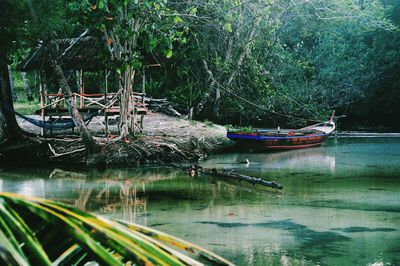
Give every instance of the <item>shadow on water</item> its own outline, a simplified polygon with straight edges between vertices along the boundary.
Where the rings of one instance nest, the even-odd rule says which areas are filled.
[[[369,232],[390,232],[397,231],[397,229],[393,228],[377,228],[359,227],[348,227],[346,228],[332,228],[331,230],[344,232],[345,233],[352,233]]]
[[[170,223],[154,223],[149,225],[151,227],[153,227],[162,226],[172,224]]]
[[[370,211],[373,212],[377,211],[382,212],[399,213],[400,211],[400,205],[395,205],[389,206],[381,204],[371,205],[373,204],[369,205],[362,203],[353,203],[342,200],[334,199],[336,200],[320,200],[312,201],[311,204],[302,204],[302,206],[309,207],[323,207],[335,209],[340,210],[366,211]]]
[[[316,262],[320,262],[323,257],[330,256],[342,255],[341,247],[340,243],[352,239],[336,232],[328,231],[315,231],[304,225],[296,223],[289,219],[285,220],[273,221],[261,223],[231,223],[207,221],[200,221],[194,223],[215,225],[222,228],[256,227],[268,228],[282,230],[290,232],[294,237],[298,244],[296,249],[288,252],[298,253],[298,250],[300,250],[305,259]]]

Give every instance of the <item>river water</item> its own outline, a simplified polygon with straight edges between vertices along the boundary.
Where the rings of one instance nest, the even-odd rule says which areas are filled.
[[[153,227],[197,244],[215,252],[240,265],[400,265],[400,138],[350,138],[346,139],[330,139],[320,147],[300,150],[271,153],[235,153],[216,155],[201,163],[205,167],[234,169],[242,173],[278,182],[284,186],[284,191],[272,191],[254,188],[248,184],[219,180],[206,176],[192,178],[175,169],[165,167],[146,167],[127,170],[113,169],[98,171],[47,169],[17,169],[0,165],[0,190],[53,199],[72,204],[81,209],[114,218],[127,220]],[[240,164],[247,158],[251,164]]]

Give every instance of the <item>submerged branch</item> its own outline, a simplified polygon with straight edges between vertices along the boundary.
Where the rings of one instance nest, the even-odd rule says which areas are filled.
[[[279,184],[274,181],[267,181],[260,178],[258,178],[241,174],[236,172],[232,170],[228,170],[212,168],[205,168],[198,166],[193,165],[188,168],[186,168],[186,173],[191,176],[201,173],[224,178],[234,179],[240,181],[245,181],[251,184],[256,185],[260,185],[276,189],[282,190],[283,186]]]

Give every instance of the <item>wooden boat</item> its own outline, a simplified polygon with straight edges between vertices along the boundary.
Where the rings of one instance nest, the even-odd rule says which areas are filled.
[[[260,149],[274,149],[278,150],[307,148],[321,145],[335,129],[334,116],[334,112],[333,112],[330,119],[325,122],[312,125],[299,129],[253,129],[248,132],[241,130],[227,132],[227,137],[242,144],[246,147]]]

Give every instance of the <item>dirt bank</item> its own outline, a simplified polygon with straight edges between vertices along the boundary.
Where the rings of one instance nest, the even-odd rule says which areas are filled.
[[[41,146],[49,147],[47,152],[40,151],[40,158],[50,162],[73,163],[88,163],[107,165],[131,165],[145,163],[161,163],[184,162],[192,162],[198,160],[218,151],[232,144],[226,137],[226,130],[224,127],[207,122],[206,123],[173,117],[158,113],[149,113],[144,120],[144,129],[143,133],[132,136],[124,140],[115,140],[104,137],[104,127],[102,126],[103,118],[101,117],[95,119],[89,125],[89,129],[95,137],[99,145],[99,151],[93,158],[88,158],[83,145],[78,137],[70,131],[55,132],[54,136],[46,138],[39,138],[45,143]],[[41,132],[39,128],[23,120],[18,120],[20,126],[26,131],[37,135]],[[117,134],[117,125],[115,124],[110,126],[111,132]]]

